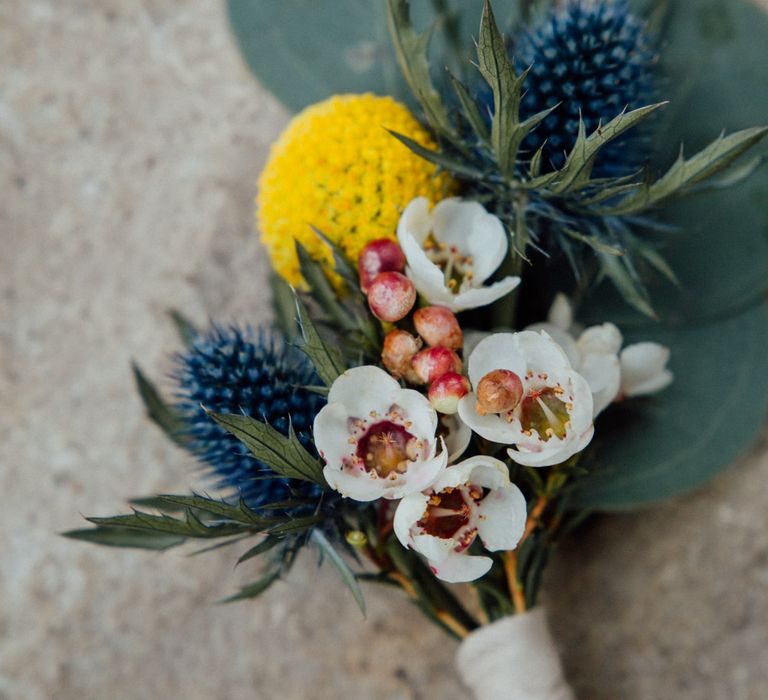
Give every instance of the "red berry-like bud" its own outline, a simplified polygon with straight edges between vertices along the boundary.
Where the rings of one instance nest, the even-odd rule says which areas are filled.
[[[421,383],[428,384],[433,382],[443,375],[449,372],[453,372],[457,373],[461,372],[462,364],[461,360],[455,352],[447,348],[438,346],[425,349],[415,355],[412,360],[412,365]]]
[[[521,401],[524,391],[522,383],[518,375],[511,371],[503,369],[498,369],[490,372],[481,379],[476,389],[477,401],[475,407],[476,412],[481,416],[490,413],[502,413],[513,410]]]
[[[358,258],[358,270],[362,292],[367,294],[372,282],[381,272],[390,271],[400,272],[404,269],[406,262],[405,257],[397,242],[387,239],[377,239],[367,244],[361,252]]]
[[[450,415],[457,413],[459,400],[469,393],[471,387],[467,378],[460,374],[453,372],[447,372],[435,380],[430,386],[428,392],[428,396],[430,403],[437,412]]]
[[[391,322],[396,322],[408,315],[416,302],[416,290],[412,282],[404,275],[398,272],[381,272],[373,281],[368,290],[368,300],[369,306],[374,315],[382,321]]]
[[[420,350],[422,343],[420,339],[416,338],[406,331],[396,329],[389,332],[384,339],[382,354],[382,362],[391,375],[397,378],[403,378],[410,383],[416,384],[420,381],[413,368],[411,362],[414,355]]]
[[[418,309],[414,314],[414,324],[417,332],[429,346],[442,346],[454,350],[460,350],[463,345],[463,335],[456,316],[448,308],[440,306],[431,306]]]

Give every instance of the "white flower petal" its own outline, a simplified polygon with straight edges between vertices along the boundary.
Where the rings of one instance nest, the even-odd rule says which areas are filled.
[[[404,547],[408,548],[411,543],[411,529],[423,516],[426,510],[429,496],[423,493],[412,493],[401,500],[398,505],[393,518],[393,527],[395,534],[399,541]]]
[[[446,448],[448,452],[448,463],[452,463],[464,453],[471,442],[472,432],[471,428],[461,420],[459,416],[454,414],[440,416],[440,420],[447,428],[448,432],[444,439]]]
[[[517,334],[511,333],[496,333],[485,338],[477,344],[468,360],[468,373],[471,384],[475,389],[483,377],[490,372],[497,369],[503,369],[511,371],[518,375],[521,379],[525,376],[527,365],[517,340]]]
[[[620,354],[621,370],[621,393],[627,397],[645,395],[659,391],[669,385],[673,380],[673,375],[666,367],[669,357],[669,349],[664,346],[654,342],[643,342],[627,346]]]
[[[490,285],[473,288],[456,295],[451,303],[453,311],[459,311],[486,306],[503,297],[515,289],[520,283],[521,277],[510,276],[505,278]]]
[[[555,298],[549,311],[547,319],[550,324],[557,327],[563,331],[568,332],[571,328],[573,324],[573,314],[571,304],[566,294],[558,293]]]
[[[477,399],[473,392],[460,399],[458,410],[459,416],[472,430],[485,439],[502,444],[513,444],[521,435],[519,428],[516,421],[509,423],[496,414],[488,414],[481,416],[476,412],[475,407]]]
[[[358,501],[365,502],[376,500],[382,497],[382,484],[383,480],[364,472],[359,474],[354,474],[326,465],[323,471],[324,476],[329,486],[344,496]]]
[[[452,538],[441,538],[426,534],[416,534],[411,537],[411,545],[413,549],[427,558],[432,565],[443,561],[449,557],[453,549],[457,544]]]
[[[429,200],[424,197],[417,197],[410,202],[402,213],[398,223],[397,235],[399,239],[401,234],[406,232],[414,238],[416,242],[420,247],[429,234],[433,226]]]
[[[449,583],[459,583],[477,580],[486,574],[492,566],[493,562],[489,557],[460,554],[452,552],[440,563],[430,562],[431,567],[437,578]]]
[[[341,403],[345,407],[350,416],[358,417],[366,415],[372,410],[382,413],[393,403],[393,399],[401,389],[399,383],[385,371],[377,367],[371,366],[361,366],[347,370],[333,382],[329,392],[328,399],[328,404]]]
[[[347,441],[349,434],[347,421],[349,416],[343,404],[339,403],[327,404],[319,411],[314,420],[313,429],[313,439],[316,447],[321,457],[332,469],[340,469],[343,458],[351,454],[352,450]]]
[[[516,485],[510,483],[509,487],[493,489],[482,501],[479,508],[480,518],[478,525],[478,534],[486,548],[492,551],[511,550],[515,548],[524,532],[527,518],[527,504],[524,496]]]
[[[526,368],[535,372],[544,372],[548,374],[553,374],[565,370],[570,370],[571,366],[567,354],[546,332],[522,331],[515,334],[520,352],[526,360]]]
[[[448,454],[444,444],[441,439],[441,449],[439,453],[430,459],[415,463],[409,467],[406,476],[403,480],[403,484],[395,488],[390,489],[384,497],[391,498],[400,498],[411,493],[425,490],[431,486],[446,467],[448,459]]]
[[[495,272],[507,255],[508,249],[508,241],[507,234],[499,218],[484,211],[475,218],[472,230],[469,234],[464,245],[464,249],[473,259],[473,286],[480,286]]]
[[[565,353],[572,367],[578,368],[581,361],[581,354],[575,341],[572,335],[558,326],[548,322],[542,322],[528,326],[525,330],[538,332],[543,331],[553,339],[561,348]]]
[[[593,398],[593,417],[599,415],[607,406],[611,404],[619,393],[621,376],[620,363],[616,354],[589,354],[584,357],[578,368],[580,373],[588,382]]]
[[[456,197],[450,197],[442,200],[436,204],[432,211],[432,230],[436,240],[449,246],[454,246],[462,251],[466,251],[466,242],[474,229],[479,218],[488,214],[482,205],[475,201],[469,200],[465,201]]]
[[[608,322],[600,325],[593,326],[586,329],[579,337],[577,341],[577,345],[580,351],[583,356],[590,354],[618,354],[623,341],[622,335],[618,328],[613,324]]]
[[[425,395],[417,391],[398,387],[398,392],[396,396],[395,405],[403,411],[411,425],[406,430],[421,439],[432,439],[437,428],[438,420],[438,415]]]

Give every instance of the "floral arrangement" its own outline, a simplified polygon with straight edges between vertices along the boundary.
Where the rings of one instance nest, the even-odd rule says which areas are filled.
[[[608,445],[643,429],[643,413],[658,410],[673,382],[669,349],[656,338],[655,279],[677,280],[674,266],[663,257],[664,239],[672,234],[660,206],[673,198],[736,184],[750,177],[762,160],[734,163],[768,133],[763,126],[720,135],[692,156],[682,154],[659,174],[652,150],[665,84],[659,69],[660,44],[651,18],[634,13],[623,0],[574,0],[537,4],[505,39],[486,0],[476,37],[475,74],[467,75],[467,47],[453,43],[464,76],[438,78],[428,54],[429,34],[415,31],[406,0],[385,2],[393,48],[410,94],[407,103],[369,93],[334,95],[298,113],[274,145],[258,186],[258,227],[272,263],[276,324],[271,328],[217,325],[200,330],[176,313],[184,348],[174,359],[175,398],[167,401],[137,367],[136,378],[151,419],[203,464],[220,494],[163,495],[135,500],[132,514],[87,519],[96,527],[71,531],[68,536],[103,544],[161,550],[199,539],[217,547],[247,544],[237,562],[260,558],[263,573],[227,601],[258,597],[290,569],[300,550],[311,548],[334,567],[364,612],[363,583],[398,586],[432,622],[462,641],[458,664],[465,681],[479,698],[571,698],[537,603],[546,564],[557,543],[592,512],[590,489],[602,489]],[[628,343],[610,317],[618,299],[651,321],[645,336]]]

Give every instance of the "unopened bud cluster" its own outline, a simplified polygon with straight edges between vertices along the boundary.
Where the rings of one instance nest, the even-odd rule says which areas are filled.
[[[463,334],[455,314],[444,306],[428,306],[416,310],[412,316],[413,332],[398,328],[389,331],[384,339],[381,362],[392,376],[413,385],[426,386],[430,404],[441,414],[455,414],[458,410],[458,402],[472,389],[468,380],[463,374],[462,360],[459,354],[463,347]],[[371,242],[363,249],[357,262],[361,288],[367,296],[370,309],[377,318],[388,323],[396,323],[406,320],[415,305],[417,293],[412,282],[404,273],[405,257],[397,243],[385,238]]]

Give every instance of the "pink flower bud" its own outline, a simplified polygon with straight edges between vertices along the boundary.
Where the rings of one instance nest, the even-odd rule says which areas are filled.
[[[430,386],[428,392],[428,396],[430,403],[437,412],[450,415],[457,413],[459,400],[469,393],[471,387],[468,379],[460,374],[453,372],[447,372],[435,380]]]
[[[411,362],[412,358],[421,349],[422,341],[404,330],[395,329],[388,333],[384,340],[382,354],[382,362],[391,375],[397,378],[404,378],[407,382],[416,384],[420,381],[413,368]]]
[[[518,375],[511,371],[503,369],[498,369],[490,372],[481,379],[476,389],[477,400],[475,410],[481,416],[491,413],[504,413],[512,410],[517,407],[521,400],[524,392],[522,383]]]
[[[414,314],[414,324],[417,332],[429,346],[442,346],[452,350],[460,350],[463,345],[463,335],[456,316],[448,308],[440,306],[431,306],[419,309]]]
[[[412,365],[421,383],[428,384],[433,382],[443,375],[449,372],[453,372],[457,373],[461,372],[462,364],[461,360],[455,352],[445,347],[438,346],[425,349],[416,354],[412,359]]]
[[[413,307],[416,300],[416,290],[412,282],[404,275],[398,272],[389,271],[380,273],[373,281],[368,290],[368,303],[373,314],[382,321],[391,322],[396,322],[406,317]]]
[[[367,294],[372,282],[381,272],[390,271],[400,272],[405,268],[406,260],[404,255],[397,242],[387,239],[377,239],[365,245],[358,258],[358,270],[362,292]]]

